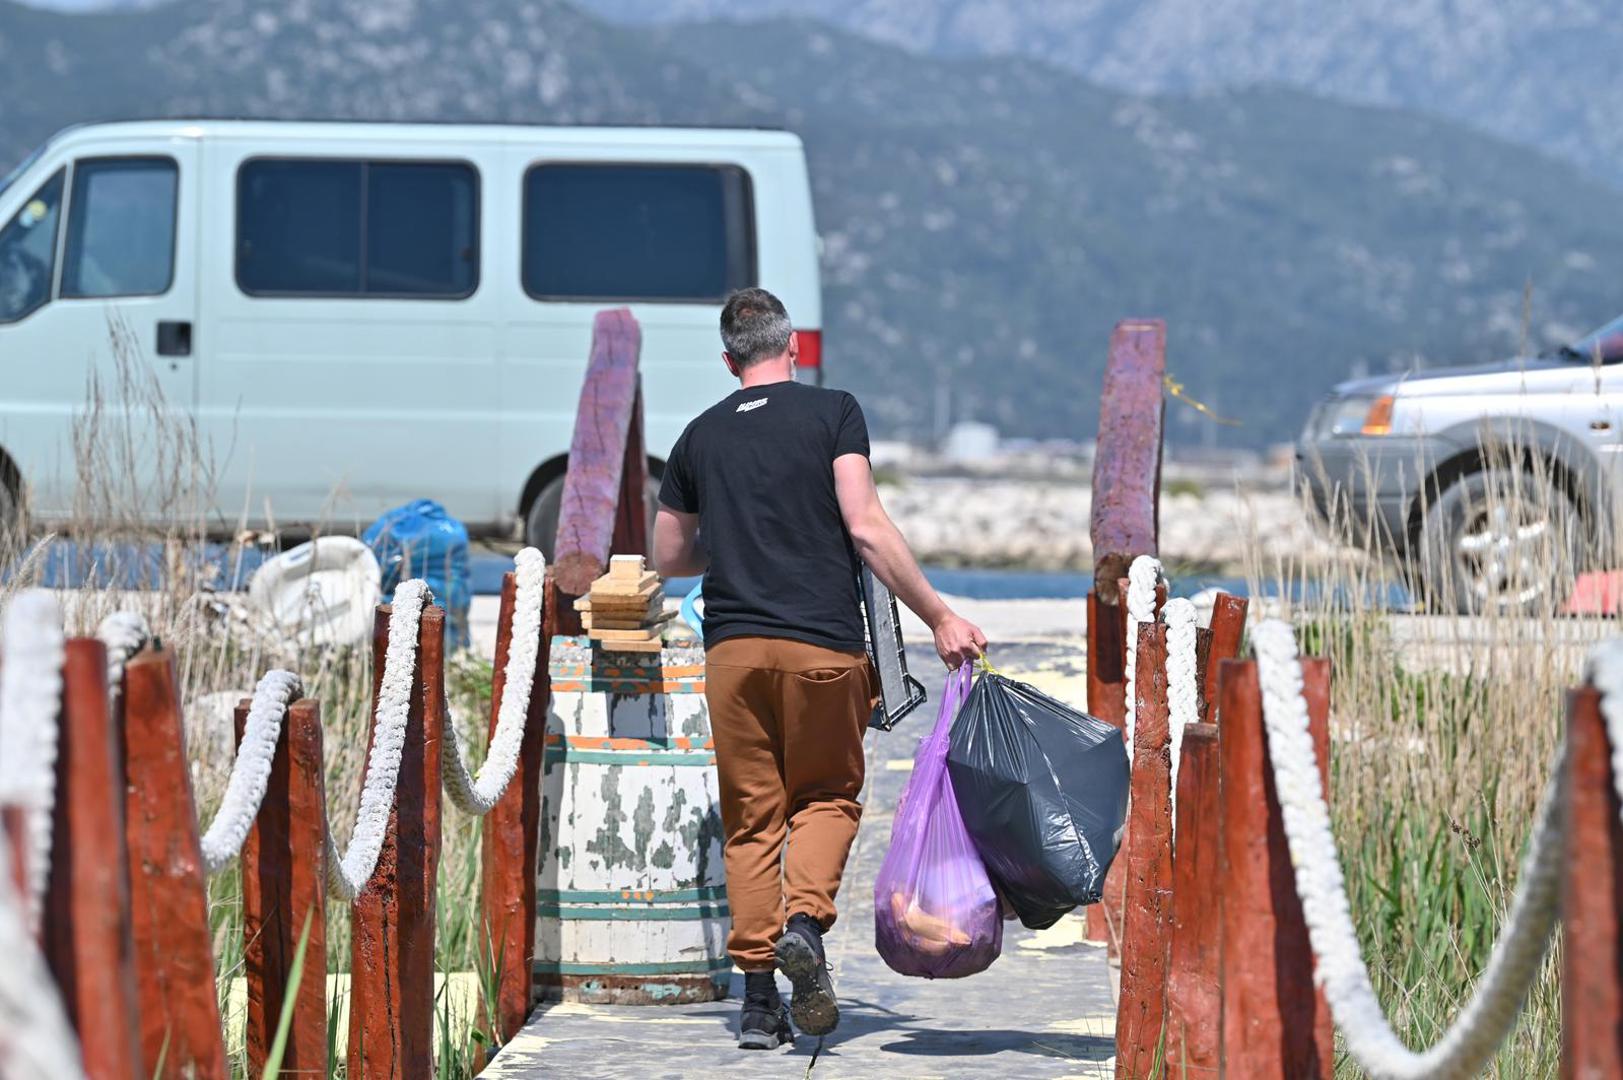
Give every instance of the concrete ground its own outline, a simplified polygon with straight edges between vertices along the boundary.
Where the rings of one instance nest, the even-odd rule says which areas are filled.
[[[842,919],[827,940],[843,1014],[841,1028],[823,1040],[803,1036],[794,1046],[773,1052],[741,1052],[734,1047],[741,976],[734,975],[733,998],[711,1004],[671,1007],[610,1007],[557,1004],[539,1007],[524,1031],[481,1076],[493,1080],[554,1076],[577,1078],[796,1077],[907,1080],[930,1078],[1089,1078],[1114,1076],[1114,1008],[1104,949],[1084,943],[1078,913],[1045,932],[1033,932],[1008,922],[1001,956],[988,971],[962,980],[933,981],[899,976],[887,968],[873,948],[873,881],[888,845],[892,814],[910,771],[913,748],[935,719],[928,704],[891,732],[870,734],[867,808],[841,893]],[[1081,662],[1077,647],[1049,641],[999,646],[995,659],[1001,668],[1079,702]],[[909,648],[909,664],[938,702],[945,672],[931,649],[921,643]],[[1002,611],[981,623],[996,642],[1025,624],[1017,613]]]

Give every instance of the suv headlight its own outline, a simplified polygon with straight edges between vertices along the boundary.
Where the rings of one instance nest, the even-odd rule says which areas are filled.
[[[1369,396],[1357,395],[1339,399],[1329,404],[1321,432],[1329,436],[1344,437],[1359,435],[1370,436],[1382,436],[1390,434],[1394,399],[1392,395]]]

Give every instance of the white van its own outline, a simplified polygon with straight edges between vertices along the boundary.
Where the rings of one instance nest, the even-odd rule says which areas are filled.
[[[816,233],[803,146],[794,134],[761,130],[488,126],[175,120],[88,125],[61,132],[0,184],[0,502],[25,500],[36,522],[67,516],[76,484],[71,420],[84,409],[91,368],[112,363],[109,326],[123,325],[161,383],[166,402],[193,410],[215,467],[219,525],[234,526],[246,506],[250,525],[364,525],[382,510],[417,497],[435,498],[477,533],[515,529],[550,549],[595,312],[629,305],[641,325],[647,444],[653,472],[688,420],[734,388],[719,358],[719,303],[731,289],[759,283],[779,294],[798,325],[802,365],[821,369],[821,310]]]

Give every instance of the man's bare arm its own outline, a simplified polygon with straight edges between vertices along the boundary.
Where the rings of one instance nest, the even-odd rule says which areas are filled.
[[[939,655],[952,668],[982,655],[988,642],[978,627],[953,613],[925,578],[904,538],[881,506],[868,458],[856,453],[839,456],[834,463],[836,491],[842,516],[859,556],[900,601],[927,623],[933,632]]]
[[[683,513],[662,505],[656,515],[653,542],[655,568],[660,574],[667,577],[687,577],[703,574],[708,565],[708,554],[699,535],[699,520],[696,514]]]

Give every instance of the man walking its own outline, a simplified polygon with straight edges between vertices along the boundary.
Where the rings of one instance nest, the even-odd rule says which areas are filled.
[[[666,467],[653,540],[659,572],[675,577],[704,573],[707,696],[718,764],[728,898],[732,917],[729,953],[746,978],[739,1047],[770,1050],[791,1039],[789,1016],[804,1034],[823,1035],[838,1024],[838,1008],[821,940],[836,918],[835,898],[862,810],[858,798],[864,779],[863,737],[876,700],[876,681],[866,655],[858,584],[859,558],[933,630],[938,654],[953,668],[981,654],[987,641],[978,628],[953,613],[931,587],[879,501],[870,469],[868,436],[861,408],[850,394],[795,384],[797,344],[785,306],[763,288],[734,292],[720,314],[724,361],[741,388],[694,420],[675,444]],[[781,1004],[774,973],[780,967],[793,985],[792,1006]]]

